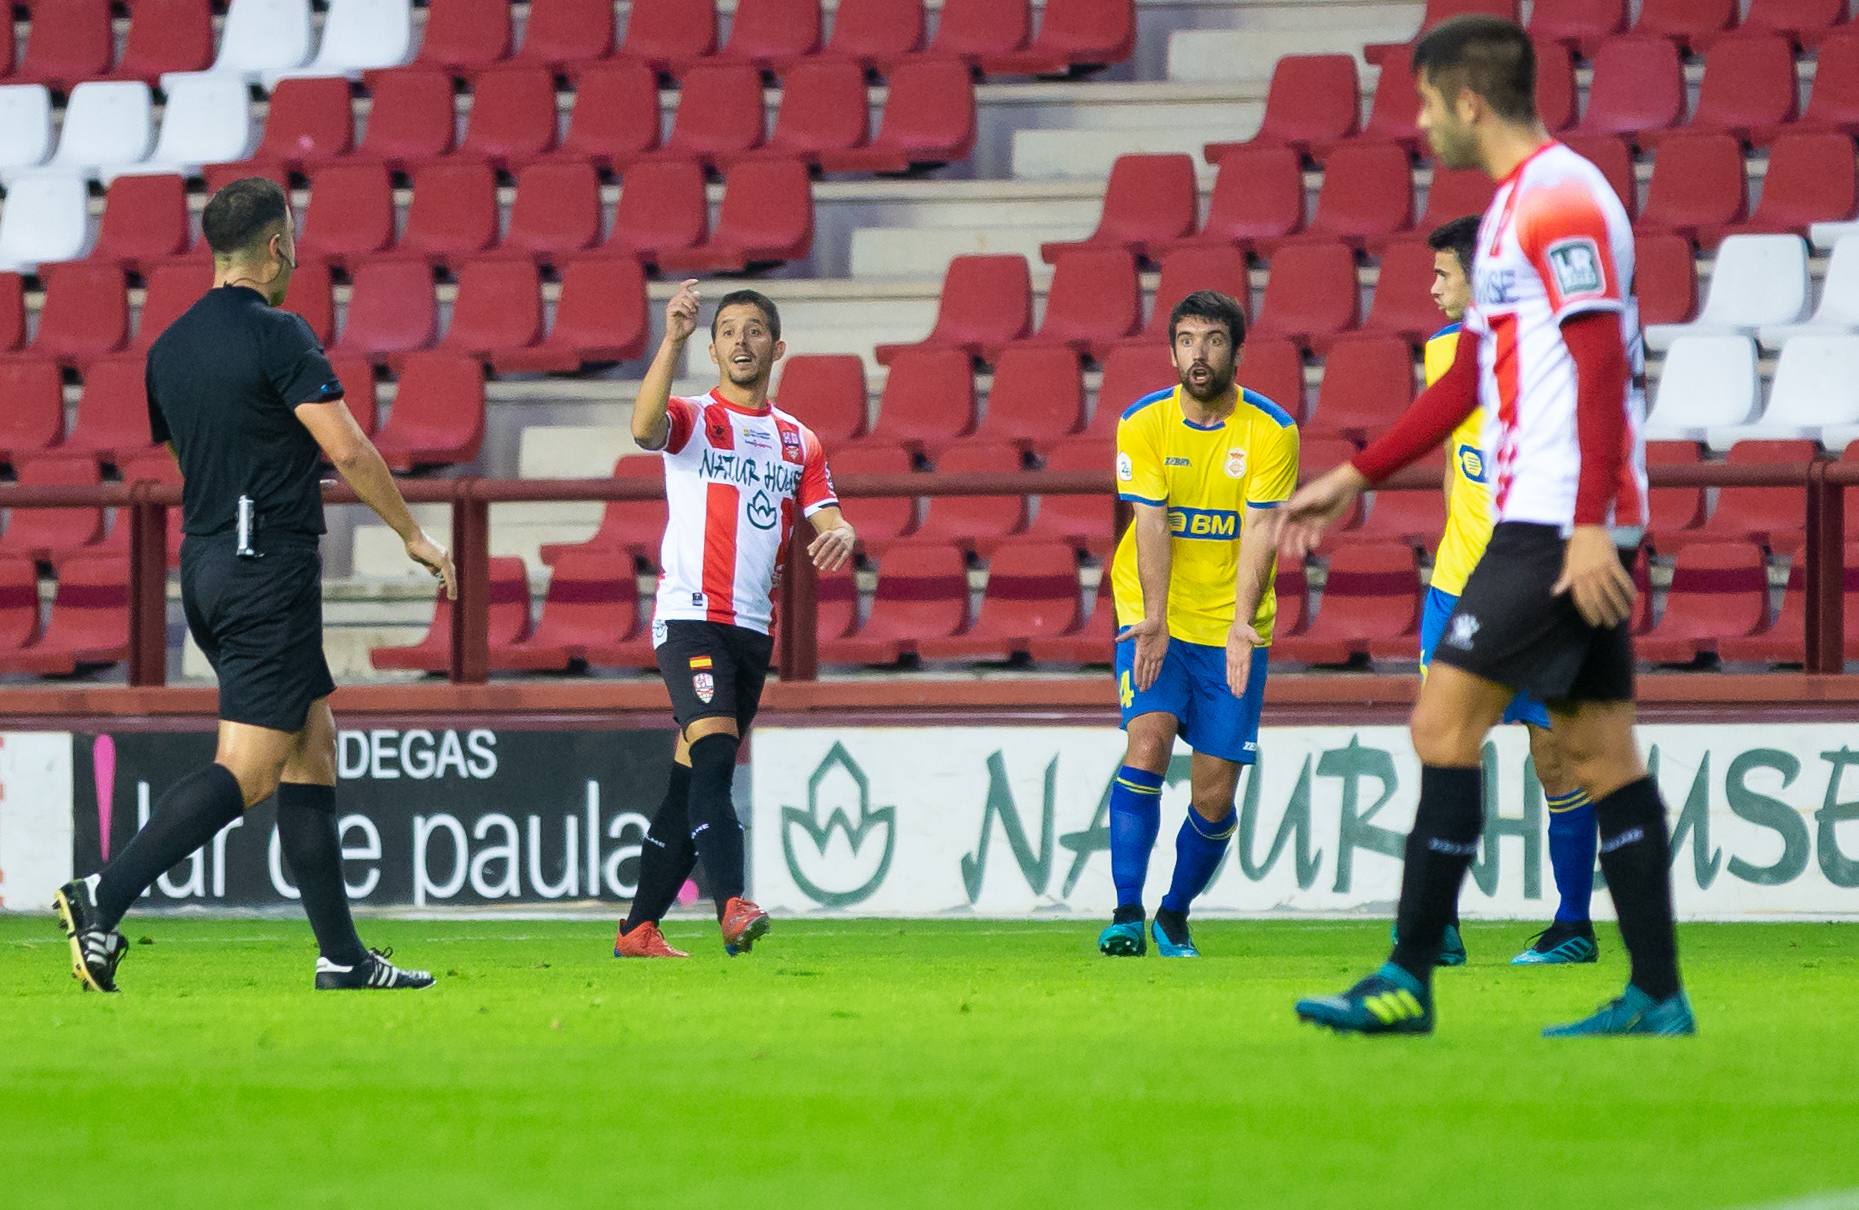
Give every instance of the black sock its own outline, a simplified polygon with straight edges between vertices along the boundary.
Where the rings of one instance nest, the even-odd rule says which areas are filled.
[[[664,798],[651,822],[642,847],[638,887],[622,931],[629,932],[639,924],[659,921],[674,903],[678,892],[690,875],[696,863],[696,849],[690,837],[689,806],[690,768],[673,761]]]
[[[277,829],[281,848],[289,874],[301,894],[301,904],[313,930],[322,956],[333,963],[352,966],[366,959],[366,950],[355,931],[344,881],[340,840],[335,813],[335,789],[331,786],[284,783],[277,789]]]
[[[103,869],[96,893],[99,926],[113,930],[134,901],[165,872],[196,851],[244,813],[244,795],[234,774],[216,762],[190,774],[173,785],[157,802],[146,825],[132,839],[119,856]]]
[[[745,877],[744,834],[733,804],[731,789],[740,739],[728,734],[711,734],[699,739],[689,747],[692,764],[688,802],[691,838],[705,866],[719,918],[730,899],[743,895]]]
[[[1145,918],[1144,909],[1139,905],[1120,905],[1114,909],[1113,918],[1113,923],[1142,923]]]
[[[1600,839],[1600,863],[1618,915],[1619,929],[1631,959],[1631,983],[1656,1000],[1665,1000],[1680,991],[1670,880],[1670,841],[1664,806],[1652,777],[1646,775],[1594,803]]]
[[[1454,918],[1461,883],[1476,854],[1483,821],[1481,769],[1423,766],[1419,802],[1414,826],[1407,839],[1397,922],[1398,940],[1390,960],[1423,981],[1428,981],[1437,959],[1446,924]]]

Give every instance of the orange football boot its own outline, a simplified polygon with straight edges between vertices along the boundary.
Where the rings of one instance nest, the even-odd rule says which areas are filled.
[[[727,953],[732,956],[750,951],[755,941],[766,935],[770,927],[770,919],[767,913],[753,902],[741,897],[733,897],[727,901],[720,925]]]
[[[673,947],[666,941],[656,923],[645,921],[628,932],[623,929],[616,936],[613,953],[616,958],[688,958],[689,954]]]

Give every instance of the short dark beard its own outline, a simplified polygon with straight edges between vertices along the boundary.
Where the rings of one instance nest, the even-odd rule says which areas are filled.
[[[1191,398],[1204,405],[1210,405],[1220,400],[1226,393],[1232,389],[1236,380],[1236,371],[1229,371],[1223,376],[1210,368],[1209,383],[1205,393],[1196,390],[1186,375],[1179,376],[1182,388]]]

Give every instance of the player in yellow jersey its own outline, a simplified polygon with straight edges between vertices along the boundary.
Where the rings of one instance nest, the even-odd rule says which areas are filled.
[[[1159,798],[1177,734],[1192,748],[1191,803],[1177,838],[1175,873],[1150,930],[1160,955],[1198,957],[1187,923],[1188,907],[1212,879],[1236,824],[1234,796],[1242,766],[1253,764],[1275,609],[1276,507],[1291,495],[1297,480],[1299,440],[1294,418],[1268,398],[1236,385],[1246,326],[1238,302],[1215,291],[1193,292],[1172,310],[1169,331],[1179,384],[1144,396],[1126,408],[1118,425],[1116,474],[1119,496],[1133,507],[1134,519],[1118,546],[1111,571],[1119,630],[1115,666],[1127,752],[1113,784],[1109,808],[1112,869],[1118,903],[1113,921],[1099,936],[1099,951],[1112,957],[1145,953],[1143,882],[1159,827]]]
[[[1512,963],[1521,965],[1595,962],[1598,951],[1589,911],[1598,836],[1589,797],[1573,778],[1553,732],[1545,703],[1526,693],[1519,693],[1503,715],[1503,722],[1521,722],[1529,728],[1531,754],[1549,811],[1549,853],[1560,901],[1553,921]],[[1494,511],[1484,450],[1482,409],[1474,411],[1448,438],[1446,484],[1447,522],[1437,553],[1423,612],[1420,661],[1423,674],[1471,573],[1483,555],[1494,527]],[[1468,270],[1475,253],[1480,219],[1469,215],[1449,222],[1432,231],[1428,241],[1434,253],[1432,298],[1451,322],[1426,341],[1425,376],[1429,386],[1451,366],[1456,350],[1460,318],[1472,296]],[[1456,918],[1446,930],[1439,964],[1460,965],[1467,959]]]

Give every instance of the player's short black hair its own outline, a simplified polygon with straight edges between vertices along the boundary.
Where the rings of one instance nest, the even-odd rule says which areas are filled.
[[[1459,262],[1462,272],[1470,276],[1477,245],[1480,217],[1468,215],[1453,219],[1435,228],[1427,238],[1428,245],[1434,252],[1451,251]]]
[[[1494,16],[1472,14],[1452,18],[1432,28],[1415,43],[1411,58],[1412,72],[1449,95],[1464,86],[1486,101],[1500,118],[1514,122],[1530,122],[1537,117],[1535,99],[1536,63],[1533,45],[1521,26]]]
[[[261,177],[248,177],[231,182],[214,194],[204,209],[202,221],[203,234],[212,252],[221,255],[229,255],[247,250],[268,237],[272,227],[287,220],[288,200],[283,188],[274,181]]]
[[[1243,346],[1246,330],[1246,318],[1242,306],[1231,296],[1215,290],[1199,290],[1189,294],[1174,306],[1169,317],[1169,333],[1171,346],[1175,340],[1177,327],[1182,318],[1193,317],[1223,324],[1228,330],[1232,346],[1237,350]]]
[[[781,323],[777,307],[771,299],[758,291],[750,289],[740,289],[725,294],[718,302],[710,327],[712,342],[716,337],[718,322],[725,309],[739,305],[753,305],[761,311],[772,339],[778,342],[781,338]]]

